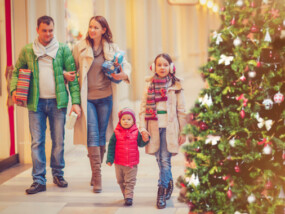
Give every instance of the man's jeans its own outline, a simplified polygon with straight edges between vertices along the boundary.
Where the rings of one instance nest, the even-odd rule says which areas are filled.
[[[160,146],[159,150],[155,153],[156,158],[159,168],[160,171],[159,174],[158,186],[162,186],[165,188],[169,187],[168,186],[169,181],[173,179],[172,177],[171,166],[171,158],[172,154],[167,150],[166,131],[166,128],[159,128],[160,140]]]
[[[87,125],[88,123],[87,132],[87,143],[88,147],[95,146],[104,146],[106,143],[106,132],[109,120],[109,118],[111,114],[113,102],[112,99],[112,95],[105,98],[93,100],[88,100],[87,105]]]
[[[63,170],[61,170],[65,167],[64,154],[64,136],[65,132],[64,128],[66,115],[66,108],[57,109],[56,99],[39,99],[38,107],[37,112],[29,111],[29,123],[30,131],[32,139],[32,146],[31,144],[33,167],[32,174],[34,182],[44,185],[46,182],[45,174],[46,176],[46,163],[45,144],[46,122],[48,116],[50,127],[50,131],[52,142],[52,148],[50,162],[50,166],[52,169],[52,176],[63,176]]]

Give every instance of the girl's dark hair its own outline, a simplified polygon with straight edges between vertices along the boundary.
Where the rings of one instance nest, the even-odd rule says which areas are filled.
[[[42,16],[38,18],[37,21],[37,25],[38,29],[41,23],[46,23],[44,24],[50,25],[51,21],[52,22],[54,26],[54,21],[52,17],[48,16]]]
[[[102,35],[105,40],[109,43],[113,43],[112,37],[112,33],[108,24],[107,20],[102,16],[95,16],[91,17],[91,18],[89,22],[88,29],[92,20],[96,20],[102,27],[103,29],[106,28],[106,32]],[[93,39],[90,38],[89,33],[87,30],[87,34],[85,39],[86,39],[89,44],[93,47],[94,43]]]
[[[168,61],[168,62],[170,66],[172,62],[173,64],[173,62],[170,56],[166,53],[162,53],[158,55],[157,55],[154,61],[154,62],[156,66],[156,63],[157,59],[161,57]],[[172,80],[172,85],[174,85],[176,81],[180,82],[180,80],[175,76],[175,72],[171,73],[169,73],[170,76]]]

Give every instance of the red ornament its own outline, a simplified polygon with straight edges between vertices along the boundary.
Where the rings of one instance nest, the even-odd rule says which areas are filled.
[[[225,175],[227,176],[223,176],[223,180],[225,180],[225,181],[229,179],[230,177],[230,175]]]
[[[257,67],[261,67],[261,62],[259,61],[257,61]]]
[[[227,192],[227,195],[229,199],[232,197],[232,192],[230,188]]]
[[[240,172],[240,168],[237,164],[235,167],[235,170],[238,174]]]
[[[243,120],[245,116],[245,111],[243,110],[241,110],[240,115]]]
[[[251,32],[253,33],[257,33],[259,31],[258,27],[254,24],[253,25],[251,28]]]
[[[199,125],[201,130],[204,131],[208,129],[208,127],[206,123],[204,122],[200,122],[200,124]]]
[[[281,93],[279,92],[275,94],[274,97],[274,102],[278,104],[282,103],[284,100],[284,95]]]
[[[240,78],[240,79],[243,83],[246,79],[246,78],[243,74]]]
[[[265,186],[265,187],[267,190],[272,188],[272,183],[269,179],[268,181]]]
[[[208,69],[209,73],[213,73],[214,70],[213,67],[211,67]]]
[[[235,22],[235,17],[233,17],[233,18],[230,23],[232,24],[230,25],[235,25],[236,21]]]
[[[194,209],[195,207],[195,205],[190,201],[189,203],[188,201],[188,206],[190,211]]]
[[[200,152],[202,150],[199,148],[200,147],[196,148],[195,149],[196,152]]]
[[[282,159],[285,160],[285,150],[283,150]]]

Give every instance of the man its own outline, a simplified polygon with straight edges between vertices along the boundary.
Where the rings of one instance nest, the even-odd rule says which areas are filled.
[[[32,174],[33,178],[33,184],[26,191],[27,194],[34,194],[46,190],[46,166],[45,143],[46,119],[49,119],[51,139],[52,139],[52,148],[50,162],[50,167],[52,168],[53,182],[60,187],[67,187],[68,185],[63,176],[63,169],[65,165],[64,158],[64,128],[66,116],[66,110],[68,102],[68,93],[64,81],[63,70],[71,72],[75,72],[75,63],[71,52],[67,46],[57,41],[53,34],[54,28],[54,22],[52,18],[48,16],[42,16],[37,21],[37,30],[38,36],[33,43],[27,45],[22,49],[13,71],[10,91],[14,102],[16,103],[16,91],[19,69],[23,68],[32,70],[29,90],[27,107],[29,111],[29,125],[32,141],[31,145],[33,166]],[[76,77],[75,80],[68,83],[72,101],[71,113],[73,110],[79,117],[81,113],[80,104],[80,94],[78,81]]]

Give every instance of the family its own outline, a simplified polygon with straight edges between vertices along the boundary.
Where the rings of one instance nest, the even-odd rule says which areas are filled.
[[[27,105],[29,118],[29,126],[31,137],[31,148],[33,167],[32,171],[33,183],[26,191],[27,194],[34,194],[39,192],[46,191],[46,164],[45,143],[46,123],[48,118],[52,143],[52,150],[50,160],[50,166],[52,170],[53,183],[60,187],[67,187],[68,183],[64,178],[63,168],[65,167],[64,154],[64,145],[66,114],[70,93],[72,106],[69,114],[75,112],[78,116],[74,129],[74,144],[83,144],[87,146],[88,156],[90,163],[92,175],[90,183],[93,187],[93,192],[99,194],[102,190],[101,167],[106,149],[106,142],[108,142],[107,163],[110,167],[115,164],[116,177],[124,198],[124,205],[129,206],[133,205],[133,198],[139,161],[139,152],[138,147],[144,147],[147,154],[155,155],[159,169],[158,189],[156,207],[161,209],[166,207],[166,200],[170,199],[173,189],[173,179],[171,169],[171,157],[179,152],[179,148],[187,139],[181,132],[186,123],[185,116],[186,116],[183,91],[180,79],[175,76],[175,67],[170,56],[164,53],[158,55],[151,66],[152,75],[146,78],[146,86],[142,96],[139,115],[139,121],[137,126],[135,112],[129,108],[118,109],[118,100],[117,89],[119,85],[111,81],[102,71],[102,64],[106,61],[111,61],[120,49],[113,41],[112,33],[105,18],[101,16],[95,16],[90,19],[88,31],[86,37],[75,45],[72,53],[66,44],[58,42],[54,36],[54,20],[48,16],[43,16],[37,19],[37,29],[38,36],[33,43],[26,45],[21,51],[12,74],[12,78],[10,86],[10,92],[14,102],[17,103],[16,92],[19,73],[19,69],[30,69],[32,73],[30,80]],[[119,66],[120,72],[111,76],[115,80],[120,80],[130,84],[131,67],[124,56],[122,63],[114,62],[115,66]]]

